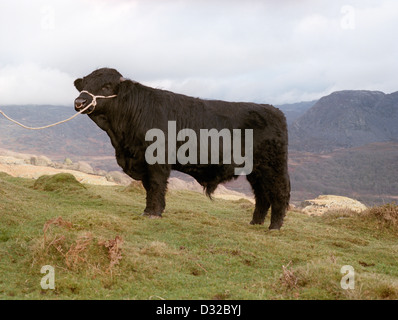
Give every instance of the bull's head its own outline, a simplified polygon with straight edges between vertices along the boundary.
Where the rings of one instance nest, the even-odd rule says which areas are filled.
[[[107,99],[100,99],[97,101],[93,101],[95,95],[99,98],[110,97],[117,95],[120,83],[126,81],[116,69],[103,68],[95,71],[85,77],[76,79],[74,82],[76,89],[81,93],[75,100],[74,106],[76,111],[80,111],[85,108],[90,104],[93,104],[88,109],[83,112],[89,114],[94,112],[99,112],[107,105]]]

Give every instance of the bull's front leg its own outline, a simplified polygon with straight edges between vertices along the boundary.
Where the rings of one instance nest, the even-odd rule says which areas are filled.
[[[148,170],[147,174],[143,177],[142,182],[144,187],[146,191],[146,207],[142,215],[147,216],[153,218],[160,218],[165,208],[165,198],[167,187],[167,182],[170,172],[170,171],[165,168],[160,166],[155,166],[158,168],[151,167],[152,170]]]

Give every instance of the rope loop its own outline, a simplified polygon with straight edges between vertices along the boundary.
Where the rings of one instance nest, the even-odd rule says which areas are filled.
[[[85,110],[92,106],[94,107],[91,111],[86,114],[90,114],[94,111],[97,104],[97,99],[99,98],[104,99],[113,98],[117,96],[118,95],[104,96],[97,96],[85,90],[82,90],[81,93],[85,93],[91,96],[92,98],[92,100],[90,104],[86,107],[85,106]]]

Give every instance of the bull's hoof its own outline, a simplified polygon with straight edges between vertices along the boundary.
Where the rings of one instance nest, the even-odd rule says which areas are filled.
[[[163,217],[161,215],[146,213],[148,212],[144,212],[140,215],[143,216],[144,216],[151,219],[159,219]]]
[[[270,231],[274,230],[278,230],[279,231],[282,225],[283,224],[275,223],[271,223],[270,227],[269,225],[269,229]]]
[[[250,224],[253,225],[263,225],[264,223],[264,221],[256,220],[252,219],[254,220],[251,220]]]

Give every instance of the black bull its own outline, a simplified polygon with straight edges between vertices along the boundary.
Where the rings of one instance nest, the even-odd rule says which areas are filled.
[[[149,164],[145,157],[146,150],[154,142],[144,139],[148,130],[155,128],[163,130],[167,141],[168,121],[175,121],[177,132],[186,128],[194,130],[199,136],[201,129],[231,130],[236,129],[252,129],[253,138],[252,145],[252,170],[246,177],[254,192],[256,203],[251,224],[263,224],[267,211],[271,206],[271,220],[270,229],[281,229],[290,198],[290,183],[287,164],[287,154],[288,138],[286,120],[282,112],[273,106],[264,104],[226,102],[215,100],[204,100],[148,87],[133,81],[124,79],[120,73],[113,69],[104,68],[95,71],[86,77],[75,80],[75,86],[81,93],[75,101],[75,109],[79,111],[93,101],[93,96],[118,96],[108,99],[97,99],[97,106],[91,106],[85,111],[94,122],[109,135],[116,154],[117,161],[127,175],[137,180],[141,180],[146,191],[146,207],[143,214],[152,217],[160,217],[165,207],[165,196],[168,180],[171,170],[177,170],[193,176],[205,189],[207,194],[211,195],[219,184],[238,177],[235,173],[236,163],[205,164],[181,163],[177,159],[176,163],[159,163]]]

